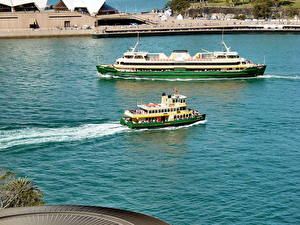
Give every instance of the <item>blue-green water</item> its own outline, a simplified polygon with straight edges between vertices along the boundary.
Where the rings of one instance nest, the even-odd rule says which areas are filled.
[[[0,167],[5,167],[33,179],[44,192],[47,204],[79,204],[98,205],[133,210],[154,216],[176,225],[229,224],[300,224],[300,197],[300,143],[300,60],[300,36],[291,34],[281,35],[224,35],[228,43],[243,56],[262,63],[265,56],[268,67],[265,77],[256,79],[184,82],[175,81],[99,80],[94,66],[99,62],[110,63],[132,45],[136,38],[104,39],[79,38],[6,40],[0,40]],[[209,115],[207,124],[175,129],[132,131],[119,125],[118,121],[124,109],[135,107],[137,101],[152,102],[159,101],[162,92],[171,92],[175,87],[189,97],[189,105]],[[146,37],[142,39],[143,49],[169,53],[173,49],[187,49],[194,53],[203,48],[216,50],[220,35],[196,35],[192,36]]]

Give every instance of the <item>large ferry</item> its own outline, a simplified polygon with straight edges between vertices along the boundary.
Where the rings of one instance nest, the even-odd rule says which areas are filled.
[[[138,40],[134,47],[130,50],[124,53],[124,55],[116,60],[114,64],[110,65],[98,65],[97,69],[101,77],[105,77],[109,76],[114,78],[148,78],[171,79],[188,79],[211,78],[234,78],[253,77],[263,75],[267,66],[263,64],[256,64],[239,56],[237,52],[233,52],[222,40],[222,44],[225,50],[219,51],[211,51],[205,50],[192,56],[185,50],[174,50],[169,57],[163,53],[150,53],[137,50],[140,43]]]
[[[176,93],[172,95],[166,95],[164,92],[162,95],[160,104],[151,103],[144,105],[138,105],[138,109],[134,110],[126,110],[123,117],[120,121],[121,124],[129,127],[130,128],[151,128],[173,126],[179,126],[183,125],[192,124],[199,121],[205,121],[206,115],[201,113],[196,110],[189,109],[187,106],[186,96],[179,94],[176,90]]]

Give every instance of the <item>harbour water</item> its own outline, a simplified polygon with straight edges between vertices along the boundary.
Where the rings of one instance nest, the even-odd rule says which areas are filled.
[[[292,34],[241,34],[224,36],[227,43],[242,56],[261,63],[265,60],[268,67],[265,75],[255,79],[176,81],[99,79],[94,66],[99,63],[111,63],[135,42],[136,38],[96,39],[88,38],[67,38],[8,40],[0,40],[0,165],[32,179],[44,193],[47,204],[79,204],[96,205],[126,209],[148,214],[177,225],[222,224],[299,224],[300,198],[300,172],[299,168],[300,154],[300,66],[299,62],[300,48],[300,36]],[[185,127],[134,131],[119,125],[118,121],[124,109],[135,108],[137,102],[158,102],[162,92],[171,92],[175,88],[189,97],[189,106],[207,114],[208,123]],[[187,49],[193,54],[203,49],[216,50],[221,39],[220,35],[195,35],[189,36],[142,37],[142,50],[170,53],[173,49]]]

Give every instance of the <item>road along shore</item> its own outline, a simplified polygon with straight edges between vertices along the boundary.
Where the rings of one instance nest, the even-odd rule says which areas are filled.
[[[300,33],[300,25],[274,25],[276,24],[268,25],[257,24],[241,25],[234,25],[222,25],[188,26],[141,26],[134,27],[130,26],[116,26],[98,27],[95,29],[90,29],[86,30],[82,29],[64,30],[57,29],[47,30],[40,29],[8,30],[0,30],[0,38],[32,38],[65,37],[88,36],[96,38],[124,37],[137,36],[137,34],[144,36],[152,36],[175,35],[202,34],[210,34],[229,33],[233,34],[238,33]]]

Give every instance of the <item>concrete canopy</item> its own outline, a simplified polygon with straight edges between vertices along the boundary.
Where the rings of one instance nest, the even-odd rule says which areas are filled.
[[[62,0],[66,6],[70,11],[74,11],[75,8],[86,8],[91,15],[94,15],[98,13],[98,12],[105,2],[105,0]]]
[[[19,6],[21,5],[33,3],[38,9],[44,9],[47,5],[47,0],[0,0],[0,4],[1,4],[11,7]]]

